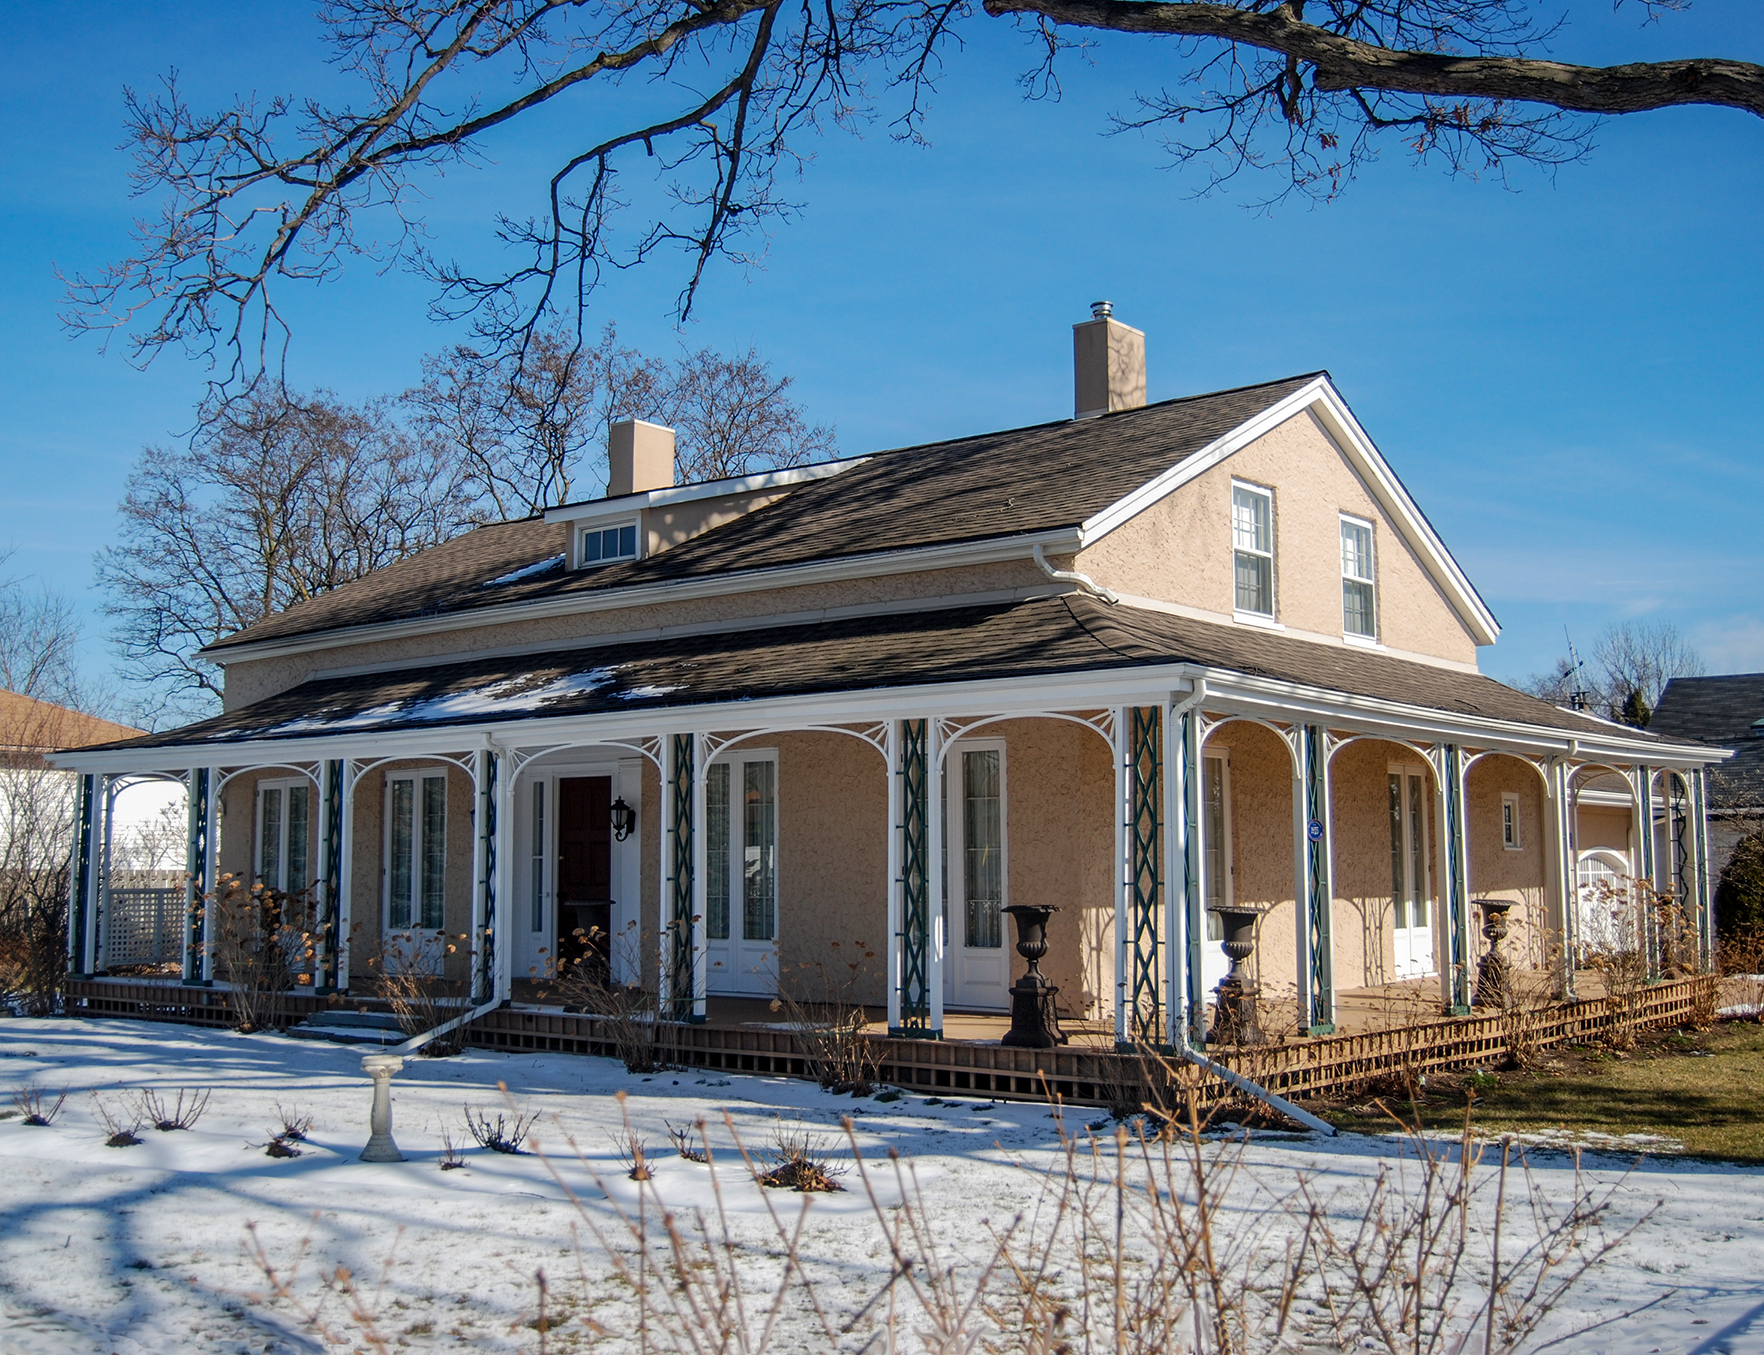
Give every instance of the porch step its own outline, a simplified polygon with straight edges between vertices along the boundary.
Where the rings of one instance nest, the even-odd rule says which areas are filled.
[[[321,1040],[342,1044],[395,1045],[403,1042],[407,1037],[395,1017],[387,1013],[357,1012],[327,1012],[314,1014],[286,1029],[287,1036],[298,1039]]]

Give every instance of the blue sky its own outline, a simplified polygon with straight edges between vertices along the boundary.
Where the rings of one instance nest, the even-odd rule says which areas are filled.
[[[1509,679],[1549,665],[1567,625],[1582,645],[1613,618],[1667,618],[1680,625],[1718,672],[1764,669],[1759,395],[1764,309],[1764,120],[1711,109],[1672,110],[1603,124],[1592,159],[1548,177],[1520,171],[1514,191],[1413,166],[1396,146],[1337,203],[1251,213],[1232,195],[1193,201],[1196,178],[1166,169],[1153,139],[1099,136],[1110,113],[1165,76],[1155,45],[1108,41],[1068,67],[1061,102],[1024,103],[1012,82],[1028,50],[1006,25],[979,23],[933,108],[929,149],[892,143],[882,130],[824,136],[792,197],[806,206],[774,234],[762,269],[716,271],[683,335],[669,316],[682,274],[669,263],[618,275],[595,308],[642,348],[759,346],[849,454],[1070,414],[1070,326],[1101,296],[1146,333],[1153,400],[1326,367],[1505,626],[1483,669]],[[200,366],[167,352],[145,373],[60,328],[57,268],[92,270],[127,249],[129,159],[120,151],[123,85],[146,87],[175,65],[198,105],[239,92],[307,92],[331,83],[304,8],[253,4],[123,5],[20,5],[0,87],[10,137],[0,165],[0,469],[0,542],[18,548],[11,565],[73,596],[90,619],[85,661],[95,675],[110,668],[91,559],[112,533],[123,479],[144,445],[174,441],[204,380]],[[411,385],[421,356],[453,337],[426,319],[426,283],[357,263],[341,280],[299,297],[292,379],[359,398]],[[1554,45],[1561,59],[1600,62],[1676,54],[1764,59],[1764,12],[1748,0],[1711,0],[1643,29],[1636,8],[1592,0]],[[531,125],[492,149],[493,164],[434,184],[431,223],[445,251],[485,259],[495,210],[524,211],[568,139],[561,120]]]

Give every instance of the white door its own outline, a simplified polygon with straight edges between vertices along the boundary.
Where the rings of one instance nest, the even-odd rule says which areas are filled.
[[[1418,767],[1392,765],[1388,775],[1395,977],[1399,979],[1422,977],[1436,972],[1431,921],[1425,773]]]
[[[1577,865],[1576,948],[1582,961],[1590,956],[1613,955],[1636,949],[1635,897],[1626,856],[1610,850],[1588,850],[1581,853]]]
[[[394,775],[388,778],[386,818],[383,924],[383,962],[389,971],[401,969],[441,974],[447,949],[445,910],[447,775],[443,772]]]
[[[752,750],[733,754],[708,766],[705,799],[707,992],[772,997],[778,993],[778,864],[777,755],[772,750]]]
[[[1225,937],[1222,919],[1216,910],[1231,907],[1233,899],[1233,855],[1231,837],[1228,761],[1225,756],[1208,754],[1203,759],[1202,802],[1203,878],[1206,910],[1202,962],[1203,990],[1210,1000],[1231,966],[1222,946]]]
[[[956,744],[949,753],[947,820],[947,902],[946,1005],[958,1009],[1006,1011],[1013,944],[1002,908],[1007,904],[1004,747],[1002,741],[975,741]]]

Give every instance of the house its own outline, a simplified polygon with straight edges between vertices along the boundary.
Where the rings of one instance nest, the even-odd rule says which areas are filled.
[[[1700,742],[1731,750],[1731,759],[1710,767],[1707,779],[1707,808],[1710,874],[1718,880],[1740,837],[1764,828],[1764,673],[1672,678],[1664,689],[1649,724],[1650,731],[1669,739]]]
[[[844,956],[874,956],[856,983],[897,1035],[941,1036],[947,1013],[1001,1011],[1022,968],[1001,909],[1017,903],[1055,906],[1043,968],[1065,1016],[1113,1024],[1117,1040],[1204,1041],[1226,909],[1251,914],[1265,1018],[1299,1035],[1331,1032],[1343,994],[1403,982],[1451,1014],[1471,1008],[1481,898],[1512,905],[1512,953],[1572,988],[1587,929],[1576,870],[1588,835],[1632,838],[1662,800],[1700,806],[1711,749],[1558,709],[1482,676],[1477,658],[1500,628],[1461,567],[1323,371],[1147,405],[1143,337],[1100,304],[1074,330],[1075,418],[712,483],[675,485],[672,432],[635,419],[612,425],[608,495],[480,529],[271,617],[208,648],[227,673],[224,712],[184,728],[66,755],[95,807],[114,777],[181,776],[190,789],[193,891],[227,872],[312,895],[320,944],[314,992],[359,988],[377,960],[467,972],[481,1001],[509,1001],[591,932],[617,978],[650,986],[670,1019],[702,1022],[718,1000],[768,996]],[[1708,859],[1694,812],[1679,817],[1680,854],[1639,853],[1634,870],[1673,877],[1708,948]],[[74,897],[74,970],[103,971],[102,893],[89,814]],[[214,979],[203,911],[192,908],[184,980]]]

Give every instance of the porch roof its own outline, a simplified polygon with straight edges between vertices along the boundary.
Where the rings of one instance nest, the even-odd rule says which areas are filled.
[[[1341,648],[1067,594],[1011,602],[600,644],[563,650],[317,678],[259,701],[186,727],[102,746],[107,750],[206,748],[238,743],[450,727],[688,706],[717,706],[773,698],[1181,665],[1299,684],[1307,688],[1583,736],[1648,742],[1650,737],[1558,708],[1482,676],[1345,647]]]
[[[488,525],[289,608],[207,646],[206,652],[224,660],[232,649],[333,631],[702,578],[1071,529],[1313,381],[1321,373],[1308,373],[1258,385],[1168,401],[1084,420],[1067,420],[875,453],[833,476],[797,485],[784,497],[649,557],[575,572],[561,568],[569,524],[533,519]],[[558,567],[533,569],[556,558]]]

